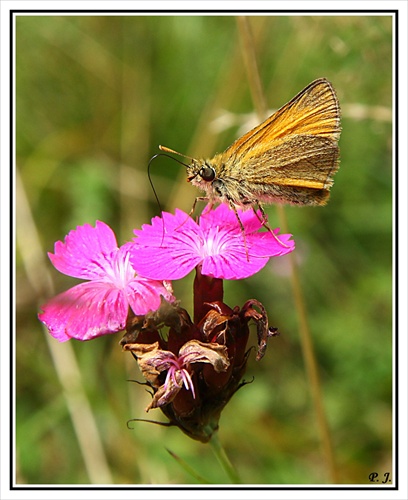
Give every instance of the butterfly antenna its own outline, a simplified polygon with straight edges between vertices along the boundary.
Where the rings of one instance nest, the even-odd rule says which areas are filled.
[[[162,212],[162,208],[156,191],[151,177],[150,168],[151,164],[157,157],[162,156],[160,153],[155,155],[149,160],[148,165],[147,172],[148,170],[148,178],[157,203],[159,208],[160,212]]]
[[[150,168],[153,161],[160,156],[164,156],[176,161],[187,168],[188,165],[168,154],[164,153],[159,153],[150,158],[148,163],[148,167],[147,169],[149,182],[151,186],[153,192],[161,214],[163,211],[156,191],[152,180],[151,175]],[[192,158],[172,150],[163,146],[159,146],[159,149],[167,152],[177,154],[181,156],[192,159]],[[165,230],[164,223],[163,219],[163,227],[162,242],[163,244]]]
[[[148,171],[148,178],[156,200],[160,210],[162,213],[162,208],[156,191],[151,177],[150,171],[151,163],[157,158],[161,156],[164,156],[169,158],[173,160],[186,167],[187,169],[188,165],[177,159],[167,154],[163,153],[159,153],[150,158],[147,171]],[[185,156],[186,158],[193,159],[189,157],[181,154],[163,146],[159,146],[160,150],[168,152],[180,155],[181,156]]]
[[[187,155],[185,155],[169,148],[165,146],[159,145],[159,149],[162,151],[169,153],[175,154],[189,159],[189,160],[193,160],[193,158]],[[188,166],[183,163],[182,164],[186,166]]]

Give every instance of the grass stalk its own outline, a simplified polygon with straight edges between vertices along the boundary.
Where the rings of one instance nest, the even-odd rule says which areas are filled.
[[[330,431],[324,408],[318,367],[313,345],[313,341],[309,325],[307,311],[300,281],[298,269],[294,255],[290,252],[291,279],[293,295],[299,323],[299,332],[304,362],[320,436],[321,445],[324,458],[323,462],[327,465],[327,473],[332,483],[338,483],[339,481],[332,442]],[[237,17],[238,32],[241,44],[246,71],[253,101],[260,120],[265,120],[267,107],[257,64],[256,54],[248,17]],[[283,206],[277,204],[278,215],[281,229],[284,233],[288,232],[286,214]]]

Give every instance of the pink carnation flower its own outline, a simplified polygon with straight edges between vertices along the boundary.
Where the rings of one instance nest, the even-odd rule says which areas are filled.
[[[129,261],[132,244],[128,243],[118,248],[114,232],[104,223],[97,220],[95,228],[88,224],[78,227],[67,235],[64,242],[56,241],[54,254],[48,254],[51,261],[57,270],[69,276],[90,280],[79,284],[53,298],[42,307],[43,312],[39,314],[39,319],[46,325],[52,336],[62,342],[74,338],[81,340],[88,340],[106,334],[115,333],[125,328],[129,306],[137,316],[159,309],[162,295],[168,301],[174,301],[170,284],[137,276]]]
[[[183,211],[176,209],[175,215],[163,211],[162,217],[153,217],[151,225],[143,225],[141,230],[134,230],[136,235],[130,259],[135,270],[148,278],[160,280],[173,280],[183,278],[198,265],[202,266],[201,274],[222,279],[241,279],[253,275],[265,266],[270,257],[283,255],[293,251],[295,245],[290,234],[282,234],[278,236],[279,229],[275,229],[273,234],[269,231],[259,231],[263,225],[253,211],[237,211],[245,230],[245,245],[241,228],[234,212],[222,203],[214,210],[205,209],[197,223]]]

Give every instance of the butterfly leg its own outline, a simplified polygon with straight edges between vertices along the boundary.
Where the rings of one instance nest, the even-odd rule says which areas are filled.
[[[268,223],[268,218],[261,203],[258,201],[255,202],[260,212],[262,217],[260,218],[254,205],[252,205],[253,210],[258,219],[261,223],[273,236],[278,243],[282,246],[286,248],[289,248],[289,246],[283,243],[271,228]]]
[[[196,197],[191,210],[190,210],[189,214],[190,218],[194,212],[198,201],[209,201],[209,198],[207,197]],[[209,205],[208,212],[212,209],[213,205],[212,203],[210,204]],[[203,211],[202,213],[204,213]]]
[[[246,256],[248,263],[249,261],[249,257],[247,244],[246,239],[245,229],[243,224],[240,218],[235,205],[232,201],[229,201],[229,205],[230,207],[234,212],[239,223],[243,238]]]
[[[208,201],[210,200],[206,197],[197,197],[194,202],[192,207],[189,213],[186,218],[176,229],[178,229],[183,226],[188,219],[190,217],[191,217],[194,212],[198,201]],[[210,211],[212,209],[212,205],[210,205],[209,208]]]

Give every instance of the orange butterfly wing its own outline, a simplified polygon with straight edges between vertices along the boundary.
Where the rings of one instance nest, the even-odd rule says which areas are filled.
[[[338,100],[332,86],[328,80],[321,78],[312,82],[291,100],[262,123],[239,138],[228,148],[224,151],[223,156],[238,157],[245,163],[247,155],[251,157],[260,153],[259,149],[269,149],[292,135],[313,135],[328,138],[337,141],[340,134],[340,113]]]

